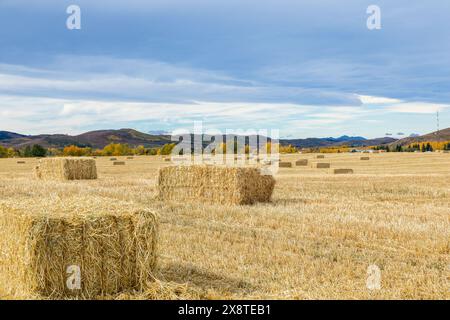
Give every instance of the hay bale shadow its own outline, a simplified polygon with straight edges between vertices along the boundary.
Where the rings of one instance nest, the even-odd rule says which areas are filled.
[[[180,283],[187,283],[191,286],[193,286],[203,291],[206,291],[210,289],[214,289],[222,292],[225,291],[233,293],[236,292],[248,292],[253,291],[257,288],[245,280],[229,277],[200,268],[190,264],[182,264],[172,263],[170,264],[164,265],[158,268],[159,275],[164,281]]]

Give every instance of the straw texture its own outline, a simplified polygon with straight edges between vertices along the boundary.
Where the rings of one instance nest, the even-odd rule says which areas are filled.
[[[195,165],[192,166],[171,166],[159,169],[158,186],[159,196],[160,200],[190,201],[226,204],[252,204],[258,202],[269,202],[276,182],[272,176],[262,175],[257,168]]]
[[[300,159],[295,162],[296,166],[307,166],[308,164],[308,159]]]
[[[292,163],[290,162],[279,162],[279,167],[282,168],[290,168],[292,167]]]
[[[0,285],[0,293],[18,299],[39,298],[92,298],[121,292],[125,290],[143,290],[148,282],[152,280],[152,272],[156,264],[156,250],[158,225],[156,215],[150,211],[135,207],[129,203],[116,203],[100,198],[91,198],[81,203],[78,198],[60,200],[54,199],[31,200],[20,203],[0,200]],[[67,271],[70,266],[79,266],[81,273],[81,286],[75,289],[67,285],[68,275]]]
[[[312,166],[319,169],[327,168],[330,168],[330,163],[317,163]]]
[[[334,169],[333,172],[335,174],[353,174],[353,169],[346,169],[342,168],[340,169]]]
[[[45,159],[41,159],[35,169],[35,174],[37,178],[44,180],[74,180],[97,179],[97,174],[96,163],[94,159],[84,158],[49,158]]]

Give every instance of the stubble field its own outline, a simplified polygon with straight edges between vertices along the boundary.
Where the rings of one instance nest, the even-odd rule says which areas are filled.
[[[82,204],[86,195],[99,197],[104,201],[126,200],[139,206],[151,208],[158,213],[160,222],[159,261],[154,281],[146,292],[138,294],[128,293],[110,298],[123,299],[382,299],[450,299],[450,154],[428,153],[424,154],[404,153],[371,154],[368,161],[360,161],[360,154],[327,154],[325,159],[315,159],[315,154],[297,155],[282,155],[283,162],[306,158],[313,162],[331,162],[331,168],[353,168],[354,175],[334,175],[327,169],[314,169],[310,167],[281,168],[276,177],[277,182],[271,203],[243,206],[210,205],[199,203],[161,203],[156,200],[156,180],[158,167],[171,165],[160,157],[142,156],[130,160],[123,156],[117,159],[127,162],[125,166],[114,166],[108,158],[97,158],[99,179],[90,181],[60,182],[33,180],[32,170],[38,160],[34,159],[0,159],[0,198],[19,202],[27,198],[56,198],[77,197]],[[368,265],[377,265],[381,271],[381,290],[369,290],[366,285]],[[9,299],[0,289],[0,298]]]

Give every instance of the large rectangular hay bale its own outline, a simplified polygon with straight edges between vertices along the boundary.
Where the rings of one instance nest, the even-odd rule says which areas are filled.
[[[335,174],[353,174],[353,169],[346,169],[342,168],[340,169],[334,169],[333,172]]]
[[[17,161],[17,164],[24,164],[27,162],[23,161]]]
[[[115,166],[120,165],[125,165],[125,162],[123,161],[117,161],[113,162],[114,167]]]
[[[35,170],[36,177],[43,180],[72,180],[97,179],[97,174],[96,163],[94,159],[84,158],[48,158],[40,160]]]
[[[317,155],[316,158],[319,159],[324,159],[325,157],[325,155]]]
[[[370,160],[370,158],[368,157],[360,157],[360,160]]]
[[[258,168],[194,165],[192,166],[172,166],[160,168],[158,182],[159,200],[165,200],[186,201],[203,202],[225,204],[252,204],[258,202],[269,202],[275,185],[275,179],[269,175],[262,175]]]
[[[61,298],[97,298],[133,290],[145,290],[146,284],[152,280],[152,272],[155,268],[158,224],[156,215],[150,211],[144,210],[126,202],[113,202],[96,197],[82,199],[74,197],[70,199],[31,199],[21,202],[6,200],[0,200],[0,294],[10,299]]]
[[[279,167],[282,168],[290,168],[292,167],[292,163],[290,162],[279,162]]]
[[[330,163],[316,163],[312,166],[318,169],[321,169],[330,168],[331,164],[330,166]]]
[[[308,164],[308,159],[300,159],[295,162],[296,166],[307,166]]]

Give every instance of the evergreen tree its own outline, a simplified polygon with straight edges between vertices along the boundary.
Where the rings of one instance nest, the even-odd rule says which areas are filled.
[[[30,146],[26,146],[24,150],[23,151],[23,157],[32,157],[31,147]]]
[[[36,144],[31,148],[31,156],[34,157],[45,157],[47,153],[47,150],[40,145]]]

